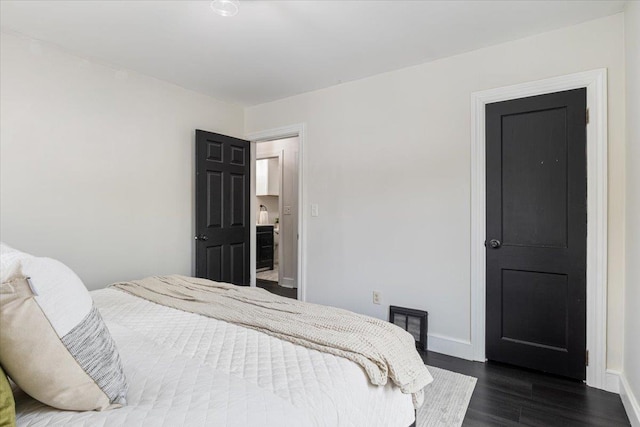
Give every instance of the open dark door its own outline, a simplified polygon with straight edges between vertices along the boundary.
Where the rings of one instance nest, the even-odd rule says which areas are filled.
[[[486,108],[486,233],[486,355],[488,359],[540,370],[581,380],[585,379],[586,325],[586,194],[586,88],[490,104]]]
[[[250,277],[250,228],[249,224],[250,188],[250,146],[248,141],[196,129],[196,276],[216,281],[232,283],[238,285],[249,285]]]

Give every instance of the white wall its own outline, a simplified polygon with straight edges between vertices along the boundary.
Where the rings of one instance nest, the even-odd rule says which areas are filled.
[[[608,68],[609,86],[609,268],[608,366],[619,370],[622,366],[622,319],[624,271],[624,82],[623,15],[619,14],[579,25],[511,42],[246,109],[245,114],[245,132],[250,133],[306,122],[305,159],[306,202],[319,204],[320,216],[307,219],[307,299],[312,302],[334,305],[386,319],[389,304],[428,309],[430,334],[451,339],[438,344],[469,350],[470,324],[470,94],[476,91],[604,67]],[[372,290],[382,290],[383,305],[372,305]],[[309,217],[309,205],[303,210]]]
[[[3,32],[0,38],[0,237],[6,243],[34,254],[58,258],[75,270],[90,288],[100,288],[114,281],[136,278],[159,273],[192,273],[193,243],[194,130],[198,128],[233,135],[242,135],[243,113],[242,109],[152,78],[116,69],[72,55],[51,46]]]
[[[626,251],[625,326],[623,384],[626,380],[635,403],[635,425],[640,426],[640,350],[640,2],[628,2],[626,6],[625,17],[626,79],[626,129],[627,133],[626,162],[627,181],[626,186]]]
[[[279,213],[280,223],[279,227],[280,233],[279,241],[282,248],[282,256],[279,260],[280,283],[284,286],[297,287],[297,241],[298,219],[298,147],[299,141],[297,136],[278,140],[256,143],[256,157],[261,158],[276,153],[282,152],[282,192],[280,196],[282,200],[282,206],[291,206],[291,214],[285,215],[283,211]]]

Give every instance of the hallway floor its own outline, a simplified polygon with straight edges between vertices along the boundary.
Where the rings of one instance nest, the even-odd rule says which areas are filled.
[[[279,267],[278,263],[276,263],[275,262],[273,270],[267,270],[261,271],[256,273],[256,278],[259,279],[267,281],[278,282],[279,280]]]
[[[297,299],[297,288],[288,288],[280,286],[277,282],[265,280],[257,278],[256,282],[256,286],[264,289],[268,291],[277,295],[293,299]]]

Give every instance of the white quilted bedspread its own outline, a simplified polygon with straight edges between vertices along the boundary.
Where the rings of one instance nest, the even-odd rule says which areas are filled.
[[[413,422],[414,414],[411,396],[400,392],[396,386],[389,384],[383,387],[372,386],[361,367],[346,359],[306,348],[248,329],[206,317],[161,306],[114,289],[104,289],[91,293],[118,346],[129,384],[128,406],[105,412],[68,412],[52,409],[37,402],[22,393],[16,395],[18,426],[244,426],[364,426],[407,427]]]

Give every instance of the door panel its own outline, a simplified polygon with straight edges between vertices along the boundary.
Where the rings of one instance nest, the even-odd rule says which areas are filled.
[[[241,285],[249,285],[249,208],[249,142],[223,135],[197,130],[196,137],[196,276]]]
[[[207,141],[207,147],[208,151],[207,158],[208,161],[221,162],[223,161],[223,147],[222,143],[213,141]]]
[[[222,281],[222,270],[223,260],[222,256],[223,252],[222,244],[218,246],[210,246],[206,248],[206,278],[216,281]]]
[[[502,273],[502,291],[503,311],[502,334],[503,339],[535,346],[548,346],[563,349],[567,349],[567,343],[568,291],[567,275],[513,270],[504,269]],[[544,311],[536,309],[539,307],[545,307]]]
[[[248,156],[247,148],[241,145],[235,144],[231,144],[231,163],[235,165],[244,166],[248,164],[248,160],[244,158]]]
[[[223,208],[224,204],[222,199],[223,191],[223,176],[222,172],[214,171],[216,172],[206,171],[207,179],[207,186],[206,193],[216,195],[219,197],[209,197],[207,204],[207,228],[219,228],[222,226],[223,214]]]
[[[245,221],[246,208],[245,203],[245,187],[246,189],[245,175],[237,174],[230,174],[231,182],[230,188],[231,194],[230,200],[231,202],[231,209],[230,226],[235,227],[245,227]]]
[[[487,291],[486,338],[486,353],[488,359],[540,370],[579,379],[585,379],[586,314],[586,88],[491,104],[486,107],[487,262],[486,267]]]
[[[231,283],[244,283],[249,281],[248,277],[245,277],[246,273],[246,266],[248,260],[245,255],[246,249],[249,245],[243,242],[239,243],[230,245],[231,264]]]
[[[567,225],[567,190],[566,159],[566,109],[553,109],[549,110],[507,115],[502,116],[502,150],[503,162],[502,166],[503,204],[503,244],[566,247]]]

